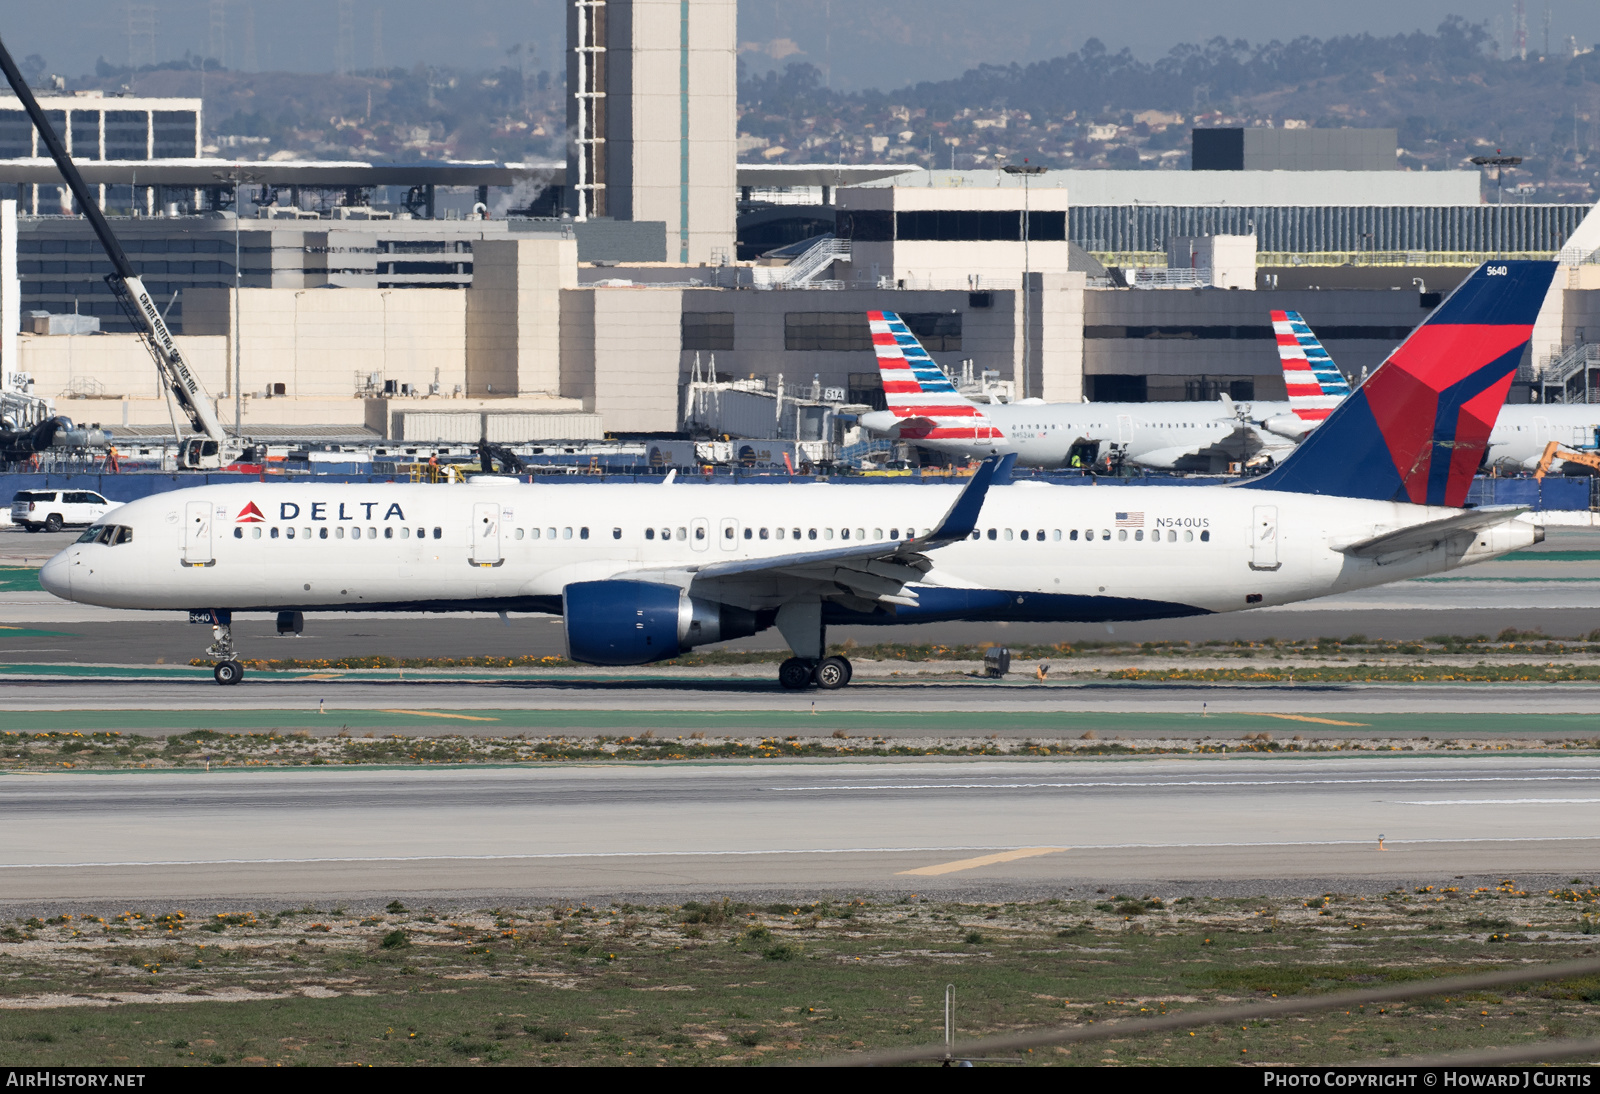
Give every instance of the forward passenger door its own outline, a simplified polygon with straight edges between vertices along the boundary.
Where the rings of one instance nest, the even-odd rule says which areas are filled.
[[[210,566],[214,564],[212,503],[205,501],[192,501],[187,503],[182,563],[186,566]]]
[[[475,503],[473,507],[472,560],[473,565],[490,567],[502,565],[500,530],[500,507],[498,503]]]

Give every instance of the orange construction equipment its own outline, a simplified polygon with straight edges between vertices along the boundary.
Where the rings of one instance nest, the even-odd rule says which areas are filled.
[[[1578,464],[1600,470],[1600,452],[1579,451],[1565,448],[1553,440],[1547,444],[1537,466],[1534,476],[1536,480],[1542,481],[1554,460],[1558,457],[1564,461]]]

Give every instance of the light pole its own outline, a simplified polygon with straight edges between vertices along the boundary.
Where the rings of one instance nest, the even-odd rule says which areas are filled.
[[[245,181],[256,182],[261,176],[245,172],[237,164],[231,172],[215,173],[216,179],[233,182],[233,209],[235,217],[235,282],[233,296],[233,314],[232,335],[234,363],[235,427],[236,440],[242,438],[242,362],[240,328],[241,315],[240,292],[242,287],[240,205],[240,184]]]
[[[1010,175],[1022,177],[1024,192],[1024,206],[1021,229],[1022,240],[1024,247],[1024,276],[1022,282],[1023,304],[1023,361],[1021,379],[1021,398],[1026,399],[1028,395],[1028,376],[1031,365],[1031,329],[1030,242],[1031,214],[1029,196],[1031,177],[1044,173],[1046,168],[1042,166],[1030,165],[1025,158],[1023,165],[1006,165],[1001,169]]]
[[[1494,156],[1480,156],[1471,158],[1471,162],[1479,166],[1494,166],[1496,170],[1497,198],[1496,204],[1502,204],[1501,180],[1503,169],[1507,167],[1515,167],[1523,164],[1523,157],[1502,155],[1498,148]]]

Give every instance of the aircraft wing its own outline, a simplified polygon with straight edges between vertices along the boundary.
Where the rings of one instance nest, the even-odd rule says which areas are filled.
[[[924,536],[894,541],[863,542],[857,545],[755,558],[706,562],[660,569],[630,571],[613,575],[615,579],[661,582],[701,592],[706,585],[751,581],[817,588],[824,599],[836,599],[870,611],[875,602],[916,605],[916,596],[905,592],[905,586],[921,579],[933,566],[927,552],[971,537],[989,487],[1007,479],[1016,454],[987,458],[936,526]]]
[[[1473,509],[1448,517],[1373,536],[1346,544],[1334,544],[1334,549],[1352,557],[1370,558],[1407,551],[1427,550],[1452,537],[1472,533],[1501,524],[1529,510],[1527,506],[1501,506]]]

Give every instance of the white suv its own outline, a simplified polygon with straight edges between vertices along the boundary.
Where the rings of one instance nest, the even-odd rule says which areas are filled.
[[[24,527],[30,534],[43,530],[54,532],[71,525],[88,525],[93,523],[115,506],[99,494],[91,491],[32,490],[19,492],[14,495],[11,507],[12,523]]]

